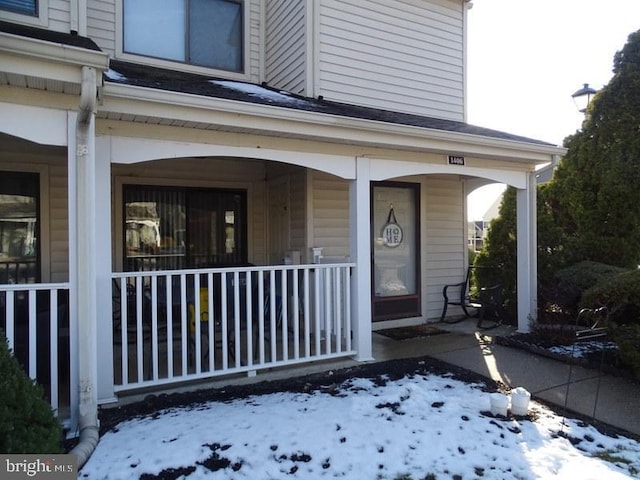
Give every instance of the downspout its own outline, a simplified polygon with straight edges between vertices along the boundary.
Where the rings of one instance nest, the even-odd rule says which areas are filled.
[[[78,469],[82,467],[93,452],[99,440],[99,428],[97,398],[96,318],[97,314],[96,302],[95,265],[95,230],[90,225],[94,203],[91,199],[94,185],[86,179],[94,179],[95,143],[92,133],[97,97],[96,70],[91,67],[83,66],[82,71],[81,93],[76,126],[76,148],[75,157],[77,173],[76,187],[77,193],[77,226],[76,230],[78,259],[76,263],[77,273],[78,348],[79,363],[78,367],[80,392],[78,417],[79,443],[70,452],[78,457]]]

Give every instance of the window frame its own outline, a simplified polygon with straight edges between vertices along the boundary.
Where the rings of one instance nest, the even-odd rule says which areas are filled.
[[[0,174],[7,173],[26,173],[37,174],[39,179],[38,219],[39,229],[38,257],[39,279],[37,283],[47,283],[51,281],[50,220],[46,206],[50,204],[49,187],[49,168],[45,165],[29,165],[13,163],[3,163],[0,167]]]
[[[230,0],[241,5],[242,9],[242,59],[243,69],[239,72],[192,64],[173,60],[133,53],[125,51],[124,44],[124,0],[117,0],[116,5],[116,20],[115,57],[118,59],[174,70],[210,75],[214,75],[226,78],[238,80],[250,80],[250,43],[251,39],[250,6],[248,0]]]
[[[226,186],[222,187],[206,185],[180,185],[161,183],[142,183],[138,181],[123,181],[117,183],[120,195],[120,214],[116,221],[118,222],[121,254],[119,262],[122,271],[134,271],[127,268],[129,258],[137,258],[127,256],[127,242],[125,225],[126,221],[126,190],[138,188],[142,190],[154,192],[172,192],[184,194],[186,212],[189,216],[191,198],[190,194],[206,193],[234,195],[242,195],[242,213],[244,217],[244,223],[240,232],[241,244],[236,255],[240,257],[240,261],[232,266],[238,266],[246,264],[250,255],[250,218],[249,203],[250,193],[248,188]],[[191,265],[195,257],[189,248],[185,248],[184,255],[185,265],[180,269],[205,268],[214,268],[228,266],[224,264],[202,267]],[[188,215],[185,221],[185,239],[189,239],[191,234],[188,230],[191,222]],[[217,211],[219,220],[224,218],[224,209]],[[218,198],[218,208],[223,202]],[[222,228],[217,233],[221,236]],[[225,255],[217,253],[213,255]],[[141,259],[147,257],[143,255]]]
[[[49,0],[34,0],[36,5],[36,10],[37,14],[34,16],[20,13],[5,9],[0,6],[0,19],[6,21],[38,27],[48,27],[49,23],[48,12]]]

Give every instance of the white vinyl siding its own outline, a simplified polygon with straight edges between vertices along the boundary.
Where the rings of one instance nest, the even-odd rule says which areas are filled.
[[[324,0],[320,3],[319,50],[319,93],[327,99],[410,113],[463,121],[463,104],[464,89],[463,68],[463,3],[445,0],[372,0],[365,3],[358,0]]]
[[[87,35],[104,51],[113,56],[115,53],[115,37],[116,33],[115,16],[115,4],[113,0],[92,0],[88,2],[87,11]]]
[[[305,8],[306,2],[295,0],[270,0],[266,2],[265,80],[271,85],[294,93],[305,94],[305,65],[307,36],[305,35],[306,21]]]
[[[349,182],[331,175],[313,171],[312,176],[312,220],[313,238],[311,247],[322,247],[324,258],[346,258],[349,254]]]
[[[196,159],[184,158],[173,160],[161,160],[131,165],[112,165],[112,175],[118,180],[113,185],[128,184],[141,184],[175,186],[192,186],[212,188],[232,188],[247,189],[248,225],[248,261],[258,265],[266,263],[266,205],[265,168],[263,162],[234,159]],[[117,259],[121,257],[122,239],[114,239],[116,253],[114,257],[117,271],[122,268]],[[115,204],[113,211],[115,222],[120,222],[122,205]],[[115,198],[121,199],[121,192],[114,192]]]
[[[423,289],[426,299],[423,315],[430,319],[439,318],[442,308],[442,285],[463,281],[464,277],[464,266],[467,250],[464,240],[464,229],[467,223],[463,221],[464,211],[463,183],[455,176],[427,176],[423,184],[423,230],[425,234],[422,241]]]
[[[70,2],[62,0],[49,0],[49,29],[52,30],[68,33],[70,30]]]
[[[48,206],[42,205],[43,216],[47,207],[50,221],[50,258],[51,282],[65,282],[69,280],[69,246],[68,223],[68,188],[67,159],[65,158],[49,168],[49,191],[50,197]]]
[[[307,191],[306,186],[307,176],[305,172],[290,175],[290,205],[291,211],[290,218],[291,222],[290,226],[291,230],[290,233],[291,237],[290,241],[291,249],[300,251],[304,260],[306,253],[306,232],[307,218],[306,214],[307,208]]]

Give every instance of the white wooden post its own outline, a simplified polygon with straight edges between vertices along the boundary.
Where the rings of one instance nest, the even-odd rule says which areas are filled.
[[[97,387],[98,391],[97,396],[99,404],[115,400],[113,381],[113,343],[112,312],[112,282],[111,278],[112,266],[111,198],[111,191],[110,146],[109,137],[100,136],[96,138],[95,169],[95,207],[94,214],[96,234],[96,248],[97,256],[95,264],[96,272],[97,296],[96,300],[97,308],[97,336],[100,340],[97,346]]]
[[[372,361],[372,325],[371,302],[371,272],[370,219],[370,162],[368,158],[358,157],[356,161],[356,179],[350,183],[349,195],[350,207],[350,257],[356,264],[351,286],[352,301],[351,306],[354,331],[354,343],[357,350],[356,361]]]
[[[535,174],[530,172],[527,176],[527,182],[526,189],[517,189],[517,299],[518,331],[527,333],[530,329],[530,322],[537,320],[537,236],[536,219],[537,215],[536,196],[536,183]]]

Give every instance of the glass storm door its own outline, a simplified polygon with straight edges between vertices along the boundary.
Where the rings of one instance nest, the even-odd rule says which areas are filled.
[[[420,259],[419,248],[420,242],[419,203],[420,193],[418,184],[387,182],[373,182],[372,187],[372,216],[371,220],[372,232],[372,299],[373,320],[377,321],[418,316],[421,310],[420,299]]]

